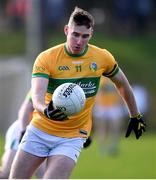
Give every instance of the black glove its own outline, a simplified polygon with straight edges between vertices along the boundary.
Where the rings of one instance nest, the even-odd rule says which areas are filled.
[[[85,140],[87,141],[83,144],[83,148],[85,148],[89,147],[92,142],[92,138],[90,136]]]
[[[135,134],[136,138],[136,139],[140,139],[138,138],[143,134],[141,133],[145,132],[146,125],[142,118],[142,115],[140,114],[136,117],[134,117],[130,118],[130,119],[127,130],[125,137],[129,137],[132,131],[133,130]]]
[[[20,143],[24,135],[26,130],[23,130],[21,133],[19,140],[19,144]]]
[[[53,120],[60,121],[67,119],[67,115],[66,115],[59,109],[54,109],[53,104],[53,103],[51,100],[48,106],[44,111],[44,115],[48,118]]]

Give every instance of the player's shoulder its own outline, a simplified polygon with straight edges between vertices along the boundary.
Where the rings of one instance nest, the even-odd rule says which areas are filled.
[[[61,44],[59,44],[55,46],[49,48],[45,50],[40,53],[41,56],[49,56],[50,55],[51,57],[51,54],[56,53],[64,49],[64,45],[66,44],[63,43]]]
[[[108,52],[110,51],[104,48],[102,48],[92,44],[88,44],[88,46],[91,51],[100,53],[104,55],[112,54],[110,53],[112,52]]]

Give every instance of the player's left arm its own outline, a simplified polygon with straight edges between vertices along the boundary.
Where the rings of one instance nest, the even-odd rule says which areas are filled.
[[[116,87],[119,93],[123,99],[126,103],[127,104],[130,116],[136,116],[140,113],[136,103],[134,95],[131,87],[126,77],[122,71],[123,70],[119,69],[118,73],[114,76],[110,78],[112,80]]]
[[[127,106],[129,111],[130,119],[130,120],[126,134],[126,138],[127,137],[131,134],[132,129],[133,130],[135,134],[137,139],[141,136],[143,131],[145,131],[145,125],[146,127],[144,120],[143,122],[142,116],[137,106],[137,104],[134,96],[133,91],[130,85],[128,80],[120,68],[119,69],[119,70],[114,76],[110,78],[114,83],[119,93],[123,99]]]

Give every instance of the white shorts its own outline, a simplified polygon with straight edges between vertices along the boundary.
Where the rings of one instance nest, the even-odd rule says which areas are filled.
[[[95,105],[93,109],[93,116],[95,119],[95,120],[97,119],[103,121],[108,121],[106,120],[112,121],[116,121],[121,120],[121,119],[124,115],[123,110],[123,106],[117,106],[107,107],[96,105]]]
[[[32,125],[30,124],[27,128],[25,135],[24,135],[20,145],[19,148],[31,154],[41,157],[46,157],[54,155],[64,155],[72,159],[76,162],[77,162],[77,158],[78,158],[84,143],[87,140],[84,138],[64,138],[51,135],[44,132],[36,128]]]
[[[9,128],[6,133],[5,140],[5,150],[11,149],[16,150],[18,149],[20,134],[21,136],[21,128],[20,123],[17,119]]]

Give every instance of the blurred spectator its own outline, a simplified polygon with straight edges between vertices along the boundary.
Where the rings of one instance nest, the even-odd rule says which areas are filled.
[[[45,21],[46,19],[46,23],[48,27],[52,27],[52,30],[55,26],[55,28],[64,20],[65,16],[65,12],[68,6],[68,2],[64,0],[45,0],[47,1],[43,0],[45,1],[46,16]]]
[[[145,33],[148,29],[149,19],[151,14],[152,8],[153,5],[151,0],[136,0],[135,3],[136,3],[135,6],[135,14],[136,18],[135,16],[136,21],[137,29],[139,33]]]
[[[8,0],[6,4],[6,15],[9,17],[11,25],[15,30],[17,30],[23,26],[26,14],[27,8],[27,0]]]
[[[102,77],[100,87],[93,110],[94,128],[94,132],[98,142],[99,146],[100,153],[104,155],[105,154],[110,154],[114,155],[118,153],[119,147],[118,148],[121,130],[121,125],[124,114],[123,111],[123,102],[112,82],[108,79]]]
[[[115,28],[114,28],[117,33],[123,35],[131,34],[133,30],[133,15],[134,5],[134,1],[132,0],[113,0],[114,11],[115,19]]]

